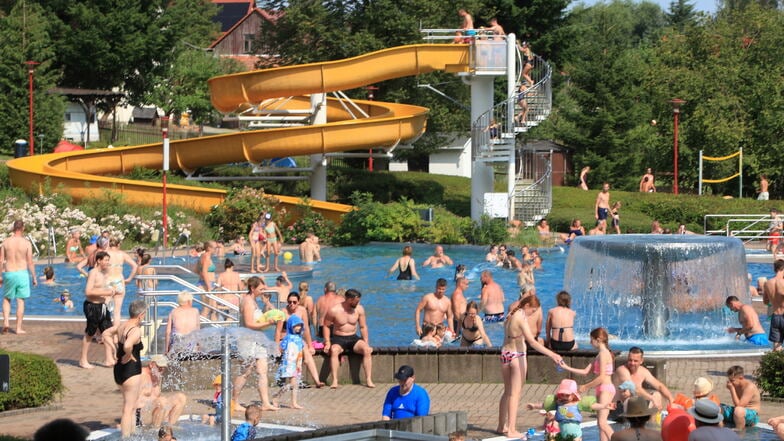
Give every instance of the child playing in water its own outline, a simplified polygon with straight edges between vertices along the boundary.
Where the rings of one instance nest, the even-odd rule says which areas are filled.
[[[597,411],[597,422],[600,432],[600,441],[609,441],[614,431],[608,423],[609,411],[616,406],[611,402],[616,392],[611,378],[614,369],[613,358],[608,346],[609,335],[604,328],[597,328],[590,331],[590,344],[598,349],[598,354],[594,361],[583,369],[579,369],[568,366],[562,366],[565,370],[585,376],[592,373],[597,376],[590,382],[579,387],[579,392],[583,393],[594,386],[598,403],[594,404],[592,408]]]
[[[436,348],[440,346],[441,342],[438,338],[436,334],[436,326],[430,323],[426,323],[422,325],[422,334],[419,339],[414,341],[414,345],[424,347],[432,347]]]
[[[53,302],[58,302],[62,304],[64,309],[70,310],[74,308],[73,302],[71,299],[71,295],[68,289],[64,289],[60,296],[53,299]]]
[[[292,394],[291,408],[295,409],[302,409],[297,400],[298,389],[301,376],[301,370],[303,357],[304,343],[302,336],[304,325],[302,319],[293,313],[286,322],[286,335],[282,340],[280,344],[281,357],[281,363],[277,374],[281,388],[273,398],[277,398],[285,391],[287,382]]]
[[[222,421],[223,402],[222,399],[222,377],[220,374],[215,377],[213,382],[214,394],[211,406],[215,409],[215,413],[202,415],[202,423],[205,424],[214,425]]]
[[[245,411],[245,422],[239,425],[232,434],[231,441],[248,441],[256,438],[256,425],[260,422],[262,414],[262,410],[260,406],[255,404],[252,404],[247,407]]]

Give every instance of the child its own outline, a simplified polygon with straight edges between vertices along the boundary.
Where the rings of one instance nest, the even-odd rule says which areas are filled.
[[[215,409],[215,413],[202,415],[202,423],[205,424],[214,425],[222,421],[223,402],[222,399],[222,377],[220,374],[215,377],[213,382],[214,394],[211,405]]]
[[[256,430],[255,426],[260,422],[262,411],[261,406],[254,404],[247,406],[245,413],[245,417],[246,421],[238,426],[237,427],[232,434],[231,441],[246,441],[256,439]]]
[[[583,392],[594,386],[598,403],[591,407],[597,411],[597,422],[600,432],[600,441],[609,441],[614,431],[608,423],[609,410],[615,407],[612,400],[616,392],[611,378],[614,369],[613,358],[608,346],[609,335],[604,328],[596,328],[590,332],[590,344],[599,350],[595,360],[583,369],[578,369],[564,365],[564,369],[577,374],[586,375],[592,372],[597,376],[590,382],[584,385],[580,386],[579,390]]]
[[[719,405],[721,404],[719,399],[716,395],[711,393],[713,390],[713,385],[711,381],[704,377],[698,377],[693,384],[693,398],[690,398],[681,393],[677,393],[671,405],[680,407],[684,409],[688,409],[694,406],[694,402],[699,399],[706,398]]]
[[[621,234],[619,209],[621,208],[621,201],[617,201],[612,205],[611,210],[612,222],[611,224],[616,234]]]
[[[422,334],[418,340],[414,340],[413,344],[417,346],[426,347],[432,347],[436,348],[440,346],[440,341],[436,334],[436,326],[430,323],[424,323],[422,326]]]
[[[548,395],[543,403],[527,403],[527,409],[543,409],[539,412],[545,413],[545,430],[548,439],[555,439],[557,434],[561,432],[561,437],[572,437],[576,441],[580,441],[582,436],[581,425],[582,419],[581,410],[590,410],[596,407],[595,399],[591,397],[581,398],[575,381],[570,379],[563,379],[559,385],[554,395]]]
[[[291,408],[296,409],[304,408],[297,403],[297,395],[301,373],[304,345],[304,341],[302,337],[304,326],[303,320],[295,314],[292,314],[286,322],[286,335],[282,340],[280,344],[281,358],[281,364],[277,373],[278,378],[281,383],[281,389],[275,394],[275,398],[279,397],[285,390],[285,380],[287,380],[292,393],[292,397]]]
[[[64,289],[60,296],[54,299],[53,298],[53,302],[58,302],[62,304],[64,309],[69,310],[74,308],[73,302],[71,299],[71,295],[68,289]]]

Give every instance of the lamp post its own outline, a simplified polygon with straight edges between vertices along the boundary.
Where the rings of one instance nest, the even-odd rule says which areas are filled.
[[[33,157],[34,153],[34,99],[34,75],[35,67],[40,63],[28,60],[24,63],[28,69],[29,91],[29,155]]]
[[[678,163],[679,155],[678,151],[679,133],[679,121],[680,107],[687,102],[679,98],[675,98],[669,101],[673,108],[674,128],[674,137],[673,141],[674,149],[674,165],[673,170],[674,174],[673,185],[673,192],[676,196],[679,194],[678,181],[679,176],[678,169]]]
[[[167,172],[169,169],[169,142],[168,133],[169,117],[165,116],[161,118],[161,125],[163,141],[163,156],[162,179],[162,195],[163,199],[162,204],[163,239],[164,257],[167,246],[168,236],[167,204]]]
[[[374,94],[380,87],[370,85],[372,86],[366,86],[367,94],[367,98],[370,102],[374,100]],[[368,171],[372,172],[374,167],[373,152],[373,148],[369,149]]]

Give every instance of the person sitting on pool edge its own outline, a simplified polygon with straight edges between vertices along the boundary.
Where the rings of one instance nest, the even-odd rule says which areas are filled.
[[[730,367],[727,372],[727,389],[729,390],[732,400],[732,405],[722,404],[721,407],[725,424],[732,427],[742,430],[746,427],[751,427],[755,425],[759,422],[759,413],[761,406],[760,392],[755,383],[745,378],[744,374],[744,370],[742,366],[735,365]]]

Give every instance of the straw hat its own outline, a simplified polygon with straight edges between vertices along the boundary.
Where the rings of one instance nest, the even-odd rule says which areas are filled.
[[[653,415],[658,410],[650,407],[649,401],[644,398],[640,396],[636,396],[627,400],[626,405],[626,409],[622,416],[625,417],[640,417]]]
[[[708,424],[716,424],[722,421],[723,417],[720,406],[708,399],[700,399],[695,401],[695,404],[693,408],[689,408],[688,411],[696,420]]]
[[[712,382],[708,379],[704,377],[699,377],[694,381],[693,388],[693,393],[695,397],[704,397],[708,395],[712,392],[713,388]]]

